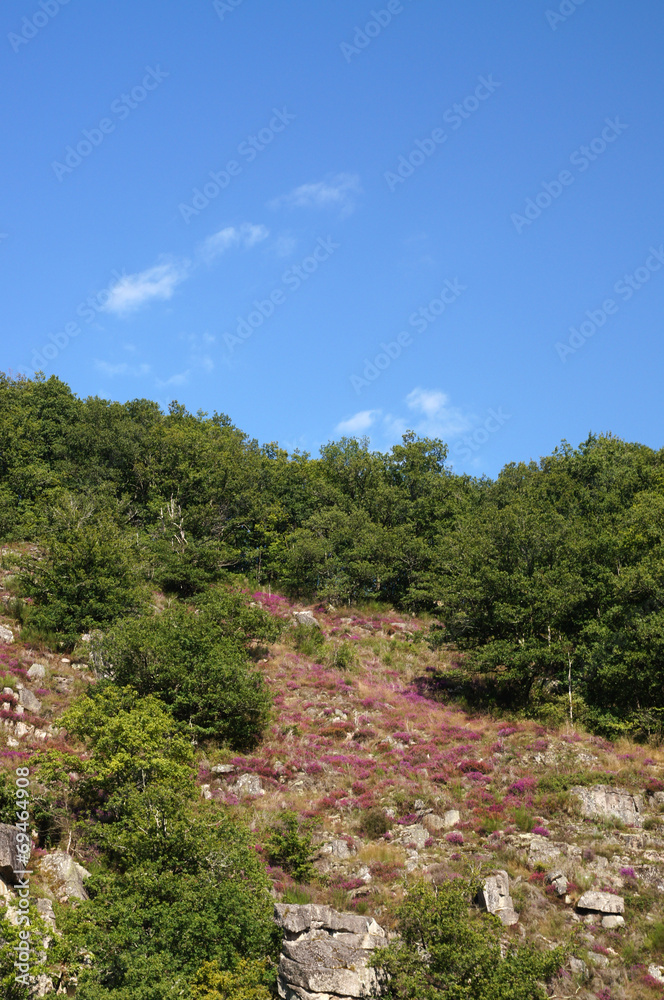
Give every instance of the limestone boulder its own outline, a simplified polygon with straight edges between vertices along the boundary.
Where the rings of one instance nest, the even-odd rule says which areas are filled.
[[[588,818],[611,819],[616,819],[630,826],[642,827],[645,804],[643,795],[633,794],[626,790],[604,785],[591,786],[593,787],[574,786],[571,791],[576,798],[579,804],[581,815]]]
[[[14,642],[14,635],[11,629],[7,628],[6,626],[0,625],[0,642],[7,644],[10,644]]]
[[[22,863],[19,859],[17,836],[18,836],[18,831],[16,827],[8,824],[0,824],[0,877],[5,883],[12,884],[16,881],[16,877],[13,872],[22,868]]]
[[[605,914],[623,914],[625,909],[624,899],[621,897],[612,893],[588,891],[583,894],[578,901],[577,906],[579,910]]]
[[[90,876],[89,872],[64,851],[56,851],[42,858],[40,870],[43,879],[60,902],[65,902],[71,899],[87,899],[88,895],[84,886],[84,879]]]
[[[486,911],[497,916],[506,927],[518,922],[518,915],[515,910],[509,889],[509,878],[506,871],[500,870],[495,875],[488,878],[479,892],[477,901]]]
[[[274,914],[276,922],[284,934],[279,967],[278,989],[281,1000],[354,1000],[369,995],[376,983],[375,972],[366,966],[373,949],[387,944],[387,938],[382,928],[371,918],[345,913],[340,913],[327,906],[315,905],[276,904]]]
[[[296,625],[311,626],[320,628],[320,624],[311,611],[307,610],[303,611],[294,612],[293,616]]]

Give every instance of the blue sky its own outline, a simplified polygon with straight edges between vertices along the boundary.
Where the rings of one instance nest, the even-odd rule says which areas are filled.
[[[408,428],[447,440],[455,470],[494,476],[507,461],[538,459],[564,438],[577,445],[592,429],[662,447],[661,340],[664,303],[663,120],[663,6],[652,0],[629,6],[617,0],[516,0],[507,6],[491,0],[408,0],[269,3],[265,0],[140,1],[5,0],[0,11],[3,134],[7,137],[0,211],[0,278],[3,308],[2,369],[58,375],[83,397],[177,399],[191,410],[222,411],[254,438],[312,452],[343,434],[369,434],[373,447],[387,449]]]

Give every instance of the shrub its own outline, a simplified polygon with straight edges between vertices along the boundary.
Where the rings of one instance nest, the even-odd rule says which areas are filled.
[[[312,864],[313,852],[312,848],[311,821],[301,824],[297,814],[287,809],[282,813],[279,823],[272,828],[266,846],[266,851],[270,865],[282,867],[297,882],[307,882],[316,874]],[[303,833],[299,832],[301,825]]]
[[[21,576],[21,585],[27,594],[34,599],[34,604],[22,613],[28,632],[58,636],[66,648],[72,648],[81,634],[99,627],[106,627],[120,617],[136,611],[142,602],[138,581],[135,545],[110,513],[95,511],[94,504],[72,497],[56,510],[45,557],[37,561]]]
[[[370,839],[375,840],[381,837],[389,831],[391,823],[384,811],[381,809],[372,809],[364,812],[361,817],[358,826],[359,832]]]
[[[175,718],[186,725],[189,732],[198,739],[215,739],[239,750],[250,749],[259,741],[269,718],[270,698],[262,675],[252,667],[246,652],[252,639],[274,638],[277,630],[264,612],[247,608],[241,598],[219,592],[201,602],[197,613],[183,606],[176,605],[156,615],[126,619],[116,625],[103,642],[102,653],[106,674],[120,685],[131,685],[142,695],[155,694],[170,708]]]
[[[271,1000],[274,995],[272,990],[276,979],[276,969],[267,959],[256,959],[252,960],[240,959],[234,970],[222,970],[217,962],[205,963],[197,973],[191,985],[188,1000]]]
[[[531,832],[533,828],[534,822],[533,816],[531,814],[526,808],[517,808],[514,812],[514,821],[517,827],[524,832]]]
[[[397,911],[400,938],[375,953],[370,962],[379,972],[379,996],[391,1000],[435,1000],[446,997],[464,1000],[545,1000],[547,993],[541,984],[551,979],[563,961],[562,949],[540,953],[527,946],[507,946],[504,956],[501,952],[501,929],[496,919],[486,914],[469,913],[469,904],[480,885],[458,878],[448,880],[437,887],[421,881],[409,886],[408,895]]]
[[[295,647],[299,653],[305,656],[312,657],[318,656],[324,647],[325,643],[325,638],[320,628],[313,624],[309,625],[299,624],[293,628],[293,636]]]
[[[462,845],[464,841],[463,835],[459,832],[452,832],[446,835],[446,841],[451,844]]]

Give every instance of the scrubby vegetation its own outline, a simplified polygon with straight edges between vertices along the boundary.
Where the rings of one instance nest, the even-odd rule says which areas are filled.
[[[4,692],[0,746],[0,822],[15,823],[11,765],[30,762],[35,860],[60,847],[90,870],[85,898],[73,905],[53,898],[59,934],[38,969],[82,1000],[265,999],[274,994],[280,942],[272,919],[273,901],[318,902],[373,915],[402,936],[376,957],[382,996],[398,998],[583,996],[593,969],[605,975],[607,996],[661,998],[645,970],[662,952],[664,917],[655,858],[632,859],[633,835],[619,819],[579,822],[573,787],[620,786],[650,799],[643,829],[659,844],[664,696],[663,453],[602,435],[533,463],[507,466],[495,482],[456,475],[446,464],[446,445],[409,434],[386,455],[348,438],[324,447],[317,459],[250,440],[223,415],[190,414],[174,402],[166,415],[151,401],[78,400],[59,379],[0,377],[0,522],[3,619],[18,641],[0,645]],[[632,915],[626,928],[593,929],[592,945],[571,922],[571,907],[590,886],[621,892]],[[484,875],[498,867],[508,872],[527,941],[469,905]],[[565,904],[545,881],[548,853],[573,840],[579,846]],[[30,995],[13,984],[10,958],[16,928],[0,924],[0,975],[11,1000]],[[572,950],[589,973],[558,973]],[[32,662],[44,665],[40,680],[27,677]]]

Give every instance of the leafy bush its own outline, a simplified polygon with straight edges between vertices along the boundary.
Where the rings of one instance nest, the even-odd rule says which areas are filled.
[[[400,938],[374,954],[371,960],[379,975],[379,996],[391,1000],[493,1000],[545,1000],[547,993],[541,984],[551,979],[562,963],[563,955],[561,949],[539,953],[529,946],[508,946],[505,955],[501,955],[501,926],[496,918],[485,914],[469,913],[469,904],[480,885],[461,879],[453,879],[437,887],[421,881],[409,886],[408,895],[397,911]]]
[[[320,628],[313,624],[297,624],[293,630],[293,638],[295,646],[298,652],[305,656],[314,657],[318,656],[322,651],[325,645],[325,638]]]
[[[185,724],[193,736],[201,740],[214,739],[240,750],[250,749],[258,742],[268,721],[271,701],[263,677],[250,663],[248,649],[253,639],[274,639],[279,631],[279,624],[264,612],[250,608],[238,597],[221,592],[204,599],[196,611],[177,605],[151,617],[124,619],[108,634],[103,643],[103,658],[106,674],[120,685],[131,685],[142,695],[155,694],[168,706],[177,720]]]
[[[528,832],[532,831],[534,823],[534,819],[531,813],[526,808],[517,808],[514,812],[514,821],[517,827],[524,832]]]
[[[198,972],[190,988],[189,1000],[272,1000],[276,973],[273,965],[267,960],[247,960],[241,959],[233,970],[222,970],[217,962],[205,963]]]
[[[287,809],[282,814],[278,825],[272,827],[266,846],[267,856],[271,865],[278,866],[291,875],[296,882],[307,882],[316,874],[312,864],[313,853],[312,846],[311,821],[302,824],[297,814]]]
[[[28,631],[58,635],[67,647],[72,648],[82,632],[88,632],[97,627],[106,627],[119,617],[138,610],[142,601],[137,572],[137,557],[131,540],[118,524],[118,515],[114,516],[107,510],[96,510],[92,502],[71,496],[55,511],[45,558],[35,561],[19,580],[27,596],[33,597],[34,605],[23,616]]]
[[[388,832],[391,827],[391,823],[383,809],[372,809],[363,812],[358,826],[359,832],[370,839],[374,840],[379,838]]]

